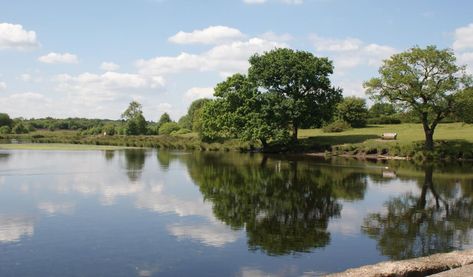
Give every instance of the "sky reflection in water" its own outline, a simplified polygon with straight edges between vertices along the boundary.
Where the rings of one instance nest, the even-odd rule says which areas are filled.
[[[389,259],[402,259],[470,247],[473,224],[473,175],[471,165],[427,166],[420,167],[406,162],[368,163],[344,160],[325,161],[321,160],[229,153],[189,153],[145,150],[121,151],[0,151],[0,276],[76,276],[93,275],[116,276],[168,276],[183,275],[224,276],[254,276],[271,274],[277,276],[317,275]]]

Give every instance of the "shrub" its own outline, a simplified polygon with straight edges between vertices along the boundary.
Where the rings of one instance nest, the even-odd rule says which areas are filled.
[[[187,134],[191,132],[190,130],[186,128],[183,128],[176,131],[174,131],[170,134],[173,135],[178,135]]]
[[[401,122],[401,121],[397,116],[391,115],[388,116],[384,115],[386,116],[381,116],[374,118],[369,118],[367,122],[369,123],[367,124],[400,124]]]
[[[177,122],[166,122],[161,125],[159,129],[159,134],[162,135],[170,135],[172,132],[177,131],[181,128],[180,127]]]
[[[366,107],[366,103],[364,99],[355,97],[346,97],[342,102],[337,105],[337,117],[342,120],[349,123],[351,127],[358,128],[366,126],[367,119],[368,115],[368,111]]]
[[[324,126],[322,130],[327,133],[336,132],[342,132],[351,128],[351,125],[347,122],[342,120],[338,120]]]
[[[13,127],[12,132],[16,134],[24,134],[29,132],[28,130],[23,123],[19,122]]]
[[[8,126],[1,126],[0,129],[0,134],[7,134],[11,133],[11,128]]]

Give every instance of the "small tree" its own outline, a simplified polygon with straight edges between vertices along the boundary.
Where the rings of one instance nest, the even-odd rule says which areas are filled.
[[[172,121],[168,113],[163,113],[158,121],[158,129],[162,124],[167,123],[172,122]]]
[[[468,88],[458,93],[455,98],[455,106],[454,113],[457,119],[466,123],[471,124],[473,123],[473,88]]]
[[[337,106],[337,117],[342,120],[348,123],[355,128],[360,128],[366,126],[366,123],[368,115],[368,111],[366,107],[366,102],[364,99],[352,96],[353,97],[347,97],[341,102]]]
[[[452,112],[454,108],[454,94],[469,82],[469,76],[465,74],[464,67],[457,65],[455,56],[450,49],[439,50],[434,46],[429,46],[425,48],[414,47],[402,53],[393,55],[390,59],[385,60],[379,71],[380,76],[363,83],[367,93],[376,100],[386,100],[399,106],[404,109],[413,111],[421,120],[425,135],[425,146],[426,150],[433,150],[434,145],[433,138],[435,129],[439,122]]]
[[[0,113],[0,127],[5,126],[7,126],[11,128],[13,124],[13,121],[8,114],[4,113]]]
[[[369,117],[373,118],[377,118],[377,117],[394,115],[396,112],[395,106],[390,103],[374,103],[369,109],[368,113]]]
[[[147,128],[147,123],[143,115],[142,110],[142,105],[135,101],[132,101],[127,109],[123,112],[122,117],[126,122],[125,133],[128,135],[141,135],[146,134]]]

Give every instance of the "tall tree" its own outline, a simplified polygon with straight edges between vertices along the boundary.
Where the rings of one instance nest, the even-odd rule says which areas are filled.
[[[121,116],[126,122],[126,135],[139,135],[146,134],[147,123],[143,115],[142,108],[141,104],[133,100],[129,105],[127,109],[123,112]]]
[[[436,126],[447,116],[453,111],[455,95],[460,89],[469,83],[469,76],[465,73],[464,67],[456,65],[456,59],[452,50],[448,49],[439,50],[434,46],[428,46],[425,48],[414,47],[402,53],[396,54],[389,59],[385,60],[379,71],[380,76],[363,83],[367,93],[377,100],[387,100],[405,109],[414,112],[421,120],[425,135],[425,148],[428,150],[433,150],[434,144],[433,137]]]
[[[13,124],[13,121],[7,113],[0,113],[0,127],[5,126],[7,126],[11,128]]]
[[[247,77],[241,74],[235,74],[225,81],[218,84],[215,89],[215,95],[216,99],[206,103],[203,109],[201,134],[203,138],[212,140],[220,138],[238,138],[251,141],[260,140],[264,148],[270,139],[278,140],[286,136],[287,130],[279,114],[284,112],[280,105],[281,99],[277,99],[277,95],[273,93],[262,93],[258,91],[254,83],[250,81]]]
[[[335,106],[341,99],[341,89],[333,87],[329,78],[333,71],[333,66],[331,61],[326,58],[320,58],[313,55],[312,53],[304,51],[297,51],[285,48],[280,48],[265,53],[261,55],[255,54],[249,59],[250,65],[248,72],[249,79],[256,84],[261,91],[275,93],[279,94],[284,101],[283,103],[286,108],[288,120],[292,127],[293,140],[297,142],[298,129],[302,127],[307,127],[320,126],[324,121],[328,121],[332,116],[335,110]]]

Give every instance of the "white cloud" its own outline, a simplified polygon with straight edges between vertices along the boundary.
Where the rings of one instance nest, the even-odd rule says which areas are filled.
[[[22,237],[29,237],[33,236],[34,230],[34,222],[32,218],[23,216],[16,217],[8,216],[0,216],[0,243],[16,242],[20,241]]]
[[[209,223],[191,224],[186,225],[182,224],[174,224],[167,227],[168,231],[173,235],[181,239],[191,239],[196,240],[206,245],[216,247],[221,247],[226,244],[234,242],[238,239],[239,235],[236,231],[231,230],[231,228],[219,222],[214,221]]]
[[[310,39],[314,45],[317,51],[329,51],[338,52],[351,51],[360,49],[362,42],[361,40],[354,38],[337,39],[331,38],[326,38],[319,36],[315,34],[310,35]]]
[[[244,3],[249,4],[263,4],[267,2],[267,0],[243,0]]]
[[[461,27],[456,29],[454,33],[454,42],[452,47],[456,50],[467,49],[473,48],[473,23],[471,23],[467,26]]]
[[[278,47],[286,47],[286,44],[267,40],[259,38],[252,38],[246,41],[239,41],[218,45],[203,53],[197,54],[182,53],[177,56],[171,57],[158,57],[147,60],[139,60],[135,63],[140,73],[144,75],[158,75],[176,73],[193,70],[200,71],[216,71],[225,76],[238,72],[243,72],[247,70],[248,66],[248,58],[253,54],[271,50]]]
[[[38,60],[39,61],[43,63],[54,64],[66,63],[67,64],[73,64],[78,63],[78,58],[76,55],[68,53],[63,53],[65,54],[51,52],[46,55],[39,57]]]
[[[117,71],[120,67],[119,65],[112,62],[102,62],[100,66],[101,69],[105,71]]]
[[[73,76],[66,74],[57,75],[54,80],[58,83],[57,89],[61,91],[72,93],[72,95],[77,96],[84,101],[92,104],[103,101],[114,101],[119,94],[129,94],[131,90],[150,89],[159,89],[163,87],[165,82],[163,77],[157,76],[153,76],[149,77],[136,74],[109,72],[100,75],[86,72],[75,76]]]
[[[212,98],[214,93],[214,89],[211,87],[194,87],[187,90],[187,91],[184,95],[184,99],[188,101],[191,101],[202,98]]]
[[[36,37],[36,33],[33,31],[28,31],[24,29],[22,25],[16,24],[4,23],[0,23],[0,49],[25,49],[37,47],[39,44]]]
[[[304,3],[304,0],[281,0],[282,3],[293,5],[299,5]]]
[[[277,34],[273,32],[269,31],[262,34],[259,37],[266,40],[270,41],[283,42],[287,42],[293,40],[294,38],[293,36],[287,33],[281,34]]]
[[[178,44],[218,44],[224,42],[232,41],[240,39],[244,37],[243,33],[242,33],[237,29],[225,26],[211,26],[201,30],[195,30],[189,33],[181,31],[176,34],[168,39],[170,42]]]
[[[38,209],[42,211],[44,213],[49,215],[62,214],[71,214],[73,211],[75,205],[72,203],[60,203],[46,202],[42,202],[38,204]]]
[[[376,67],[380,66],[383,60],[396,53],[396,49],[389,46],[376,44],[372,43],[368,45],[361,40],[356,38],[350,38],[340,39],[322,37],[312,33],[309,37],[317,51],[329,56],[334,62],[335,70],[339,73],[343,73],[345,70],[364,65]]]
[[[5,82],[0,82],[0,92],[6,90],[7,88],[7,86]]]

